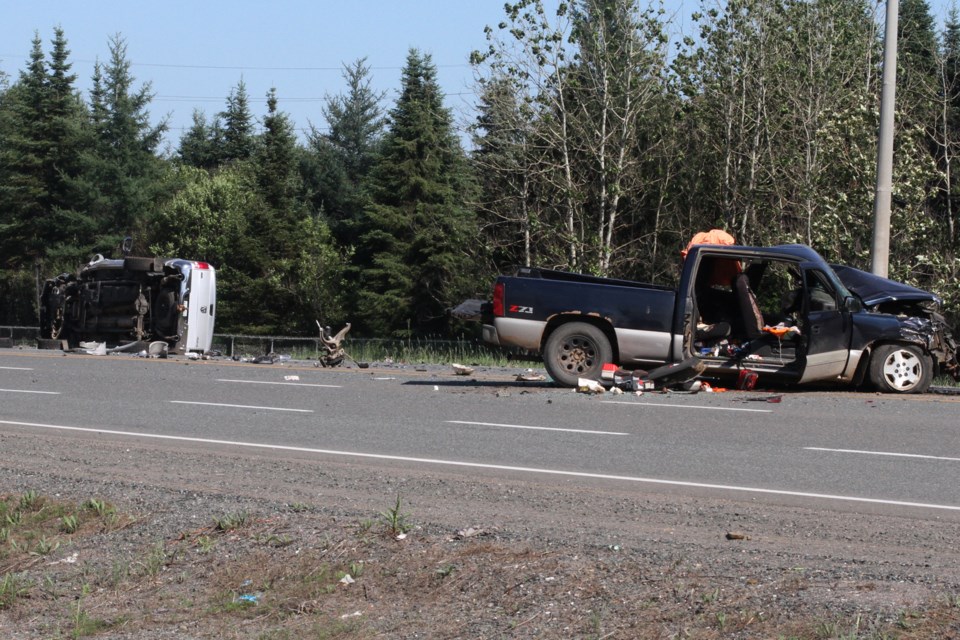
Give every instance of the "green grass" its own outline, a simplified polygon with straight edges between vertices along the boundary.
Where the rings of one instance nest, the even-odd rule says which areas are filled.
[[[474,339],[447,340],[427,338],[400,340],[352,338],[348,335],[343,345],[349,357],[358,362],[381,362],[390,361],[409,364],[448,364],[452,363],[473,364],[484,366],[505,366],[510,362],[503,351],[485,345]],[[213,348],[228,356],[253,357],[271,352],[289,356],[295,360],[316,360],[320,354],[316,338],[309,337],[259,337],[216,336]]]

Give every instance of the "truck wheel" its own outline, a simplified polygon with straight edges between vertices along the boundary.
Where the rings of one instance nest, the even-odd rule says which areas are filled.
[[[931,357],[923,353],[920,348],[910,345],[885,344],[878,347],[872,354],[869,371],[870,378],[878,390],[887,393],[925,393],[931,384],[933,363]]]
[[[546,370],[554,381],[564,386],[572,387],[576,386],[580,378],[600,380],[603,364],[611,362],[613,357],[611,345],[603,331],[591,324],[579,322],[571,322],[556,329],[549,337],[546,342],[543,356]]]

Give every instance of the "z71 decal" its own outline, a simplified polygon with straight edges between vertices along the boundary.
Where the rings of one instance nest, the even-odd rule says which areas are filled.
[[[515,313],[529,314],[533,314],[533,307],[517,305],[510,305],[509,310],[510,312]]]

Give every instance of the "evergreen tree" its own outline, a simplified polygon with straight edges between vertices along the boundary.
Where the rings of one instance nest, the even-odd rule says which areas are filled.
[[[43,136],[43,121],[46,110],[46,62],[39,34],[35,34],[27,68],[20,73],[19,81],[6,96],[0,150],[0,165],[4,179],[0,189],[0,255],[8,267],[30,264],[41,257],[43,240],[39,232],[45,212],[44,202],[49,195],[44,181],[44,157],[48,143]]]
[[[370,69],[363,58],[350,65],[344,65],[343,77],[347,84],[347,94],[326,97],[323,112],[329,127],[329,132],[321,132],[312,125],[308,140],[309,152],[305,157],[303,172],[308,183],[315,210],[323,212],[339,242],[345,246],[355,242],[355,227],[367,200],[365,184],[374,162],[385,123],[380,105],[385,92],[376,92],[371,87]]]
[[[114,253],[124,235],[132,235],[135,240],[135,250],[144,251],[146,239],[139,228],[166,194],[167,187],[164,164],[156,153],[167,126],[166,121],[152,126],[147,108],[153,96],[149,82],[134,91],[135,79],[130,72],[126,42],[118,35],[109,41],[110,59],[106,66],[95,64],[91,97],[91,109],[95,139],[92,151],[87,158],[86,185],[95,198],[92,207],[103,234],[99,242],[99,250],[105,253]]]
[[[401,336],[442,331],[446,326],[446,309],[472,288],[469,250],[476,245],[475,215],[465,204],[471,196],[472,184],[468,176],[464,155],[454,132],[450,111],[444,106],[431,57],[411,49],[402,73],[402,89],[396,105],[390,112],[390,126],[384,140],[382,152],[372,173],[372,204],[366,209],[355,264],[360,271],[359,311],[364,327],[377,335]]]
[[[253,118],[249,106],[249,99],[244,81],[241,79],[238,84],[229,94],[225,110],[218,115],[223,122],[222,139],[220,162],[226,162],[249,159],[254,153],[256,141],[253,129]]]
[[[87,141],[85,123],[86,113],[74,85],[76,76],[70,73],[69,52],[63,30],[55,29],[49,64],[43,54],[39,35],[34,38],[29,65],[5,100],[0,131],[0,162],[3,181],[0,191],[0,253],[9,265],[33,263],[51,258],[58,268],[61,261],[71,265],[86,253],[92,226],[90,219],[78,210],[79,198],[76,181],[81,171],[81,156]]]
[[[271,210],[271,224],[266,226],[271,236],[270,247],[271,254],[280,257],[288,257],[294,254],[296,242],[296,229],[304,213],[297,197],[300,191],[297,144],[294,127],[287,114],[278,110],[276,91],[272,88],[267,95],[268,114],[263,121],[264,128],[256,158],[256,169],[260,191],[266,204]]]
[[[192,118],[192,126],[181,138],[177,154],[181,162],[187,165],[210,170],[218,166],[221,160],[223,140],[223,132],[218,118],[209,125],[204,114],[201,110],[194,110]]]

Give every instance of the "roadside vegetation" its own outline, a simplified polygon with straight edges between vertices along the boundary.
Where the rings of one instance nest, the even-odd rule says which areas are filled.
[[[679,252],[695,232],[721,226],[744,244],[808,243],[829,260],[863,268],[869,264],[881,70],[882,6],[865,0],[749,0],[700,9],[680,20],[641,0],[577,0],[548,8],[536,0],[506,3],[501,22],[475,27],[488,38],[482,51],[463,51],[475,67],[474,120],[458,123],[440,86],[428,42],[397,61],[396,96],[372,90],[374,71],[364,58],[343,65],[343,92],[325,98],[312,125],[291,122],[275,89],[257,87],[254,98],[266,97],[264,113],[254,113],[242,73],[216,113],[196,112],[193,125],[172,141],[164,123],[151,124],[151,79],[133,77],[124,37],[105,34],[105,53],[87,94],[79,92],[66,32],[25,33],[20,47],[29,57],[17,76],[0,78],[0,294],[0,325],[35,325],[37,280],[74,270],[97,253],[116,258],[121,237],[132,235],[135,254],[185,257],[209,262],[218,269],[218,332],[241,334],[312,336],[316,320],[333,326],[352,321],[357,338],[454,337],[466,330],[445,313],[464,299],[487,295],[494,275],[517,265],[533,265],[668,284],[676,280]],[[926,1],[901,2],[891,277],[940,294],[952,325],[960,308],[960,230],[956,211],[960,126],[960,24],[955,9],[940,29]]]
[[[531,637],[630,638],[640,637],[887,640],[892,638],[929,639],[948,637],[960,626],[960,594],[945,593],[929,602],[891,611],[809,607],[801,596],[813,580],[802,567],[767,584],[712,574],[676,563],[663,567],[614,547],[543,550],[477,529],[446,533],[432,532],[409,511],[400,493],[371,518],[348,522],[332,520],[303,503],[291,503],[269,514],[239,512],[211,513],[209,521],[180,529],[144,530],[153,514],[125,514],[94,498],[76,504],[31,492],[1,497],[4,538],[0,547],[0,627],[29,630],[38,637],[79,638],[112,632],[135,638],[188,631],[192,637],[325,638],[490,636]],[[782,605],[762,604],[773,593]]]

